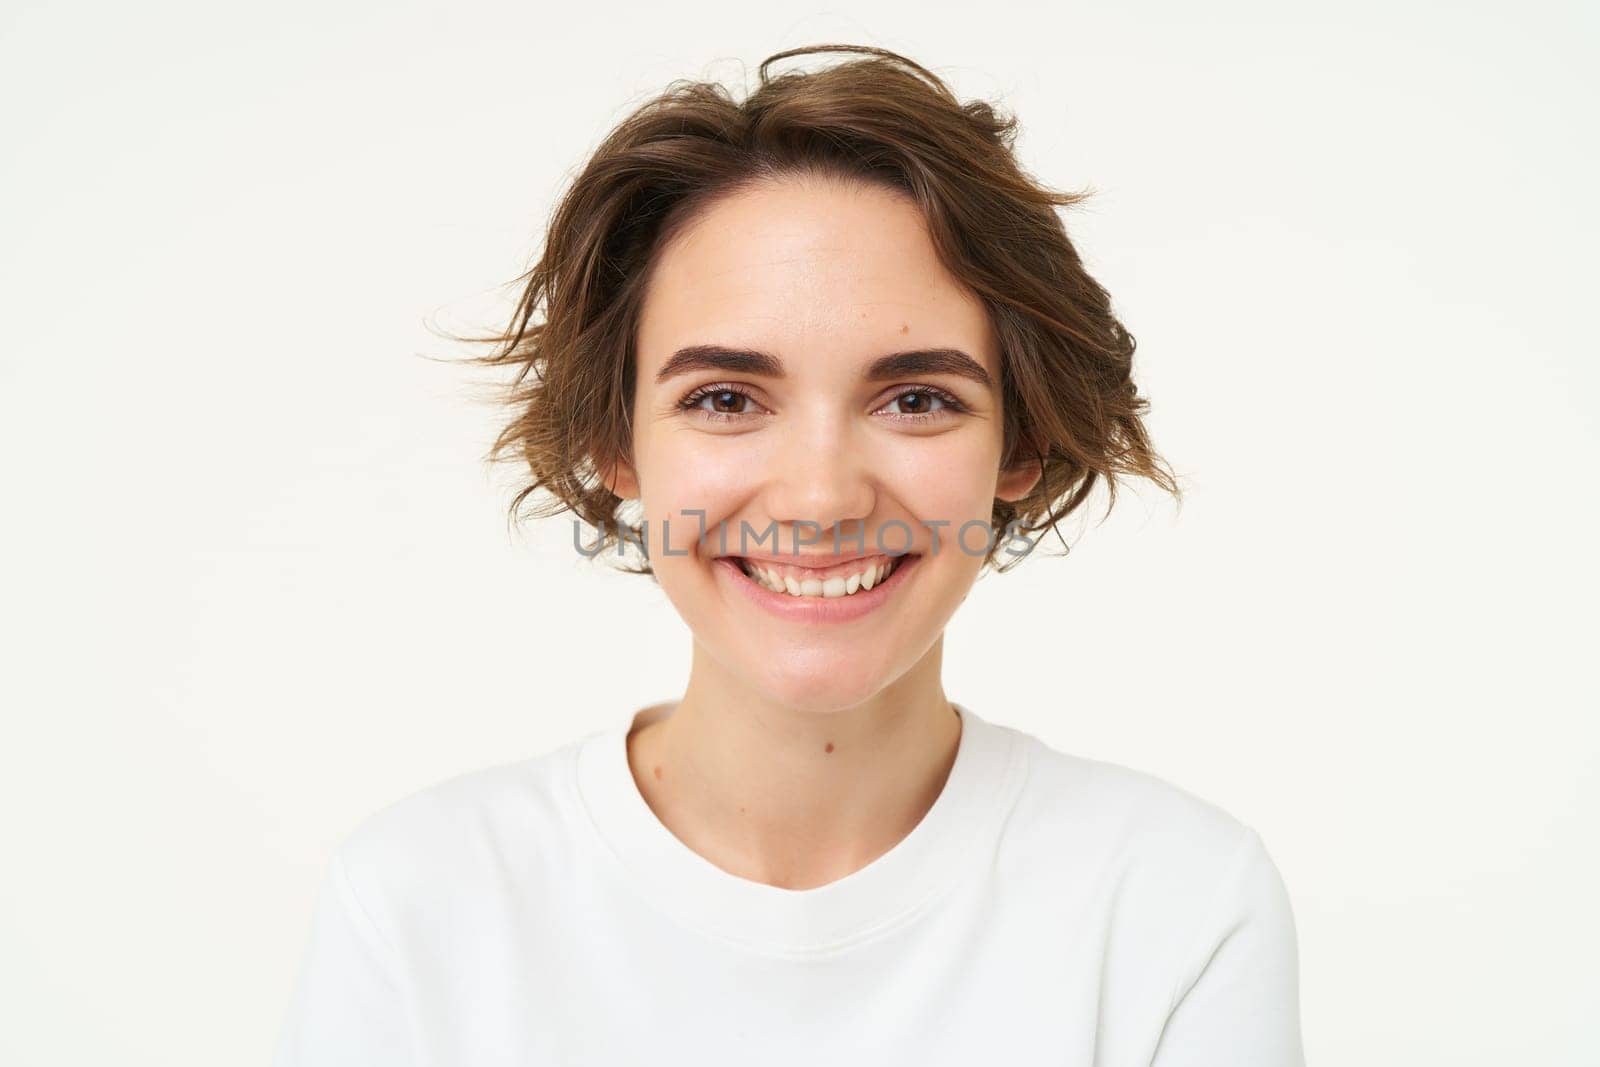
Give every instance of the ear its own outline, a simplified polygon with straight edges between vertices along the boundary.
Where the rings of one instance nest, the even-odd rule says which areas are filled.
[[[612,493],[623,499],[635,499],[640,497],[637,473],[626,460],[618,459],[607,465],[603,472],[603,482]]]
[[[1013,502],[1022,498],[1034,489],[1043,474],[1036,444],[1030,438],[1021,438],[1014,450],[1012,464],[1001,469],[995,494],[998,499]]]

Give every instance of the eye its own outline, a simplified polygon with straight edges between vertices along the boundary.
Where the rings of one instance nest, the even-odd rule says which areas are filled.
[[[901,421],[923,422],[937,419],[949,414],[960,413],[967,410],[959,400],[947,392],[930,386],[918,386],[900,391],[890,401],[886,408],[907,406],[907,398],[911,398],[909,411],[897,410],[889,413],[889,417]]]
[[[683,398],[679,405],[680,409],[697,416],[715,421],[732,421],[754,413],[739,410],[744,401],[754,401],[753,396],[741,389],[725,382],[699,387]],[[711,403],[710,409],[703,406],[708,399]]]

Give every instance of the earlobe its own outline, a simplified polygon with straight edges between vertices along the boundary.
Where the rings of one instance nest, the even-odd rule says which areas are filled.
[[[616,496],[624,500],[637,498],[639,494],[637,477],[631,466],[626,461],[616,460],[608,466],[603,477],[604,484]]]
[[[1001,469],[995,494],[997,498],[1009,502],[1014,502],[1024,497],[1034,489],[1042,475],[1042,461],[1033,442],[1025,439],[1019,443],[1013,454],[1013,464]]]
[[[997,486],[996,497],[1009,502],[1014,502],[1024,497],[1034,489],[1040,478],[1039,467],[1035,464],[1031,466],[1024,466],[1003,471]]]

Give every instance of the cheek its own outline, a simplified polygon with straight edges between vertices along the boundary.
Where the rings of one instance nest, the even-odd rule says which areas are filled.
[[[665,434],[645,451],[640,468],[640,486],[645,516],[650,520],[649,532],[653,542],[661,536],[662,529],[669,529],[671,550],[676,553],[692,546],[701,529],[701,510],[714,544],[715,524],[747,494],[752,467],[750,454],[730,446],[730,441],[694,434]],[[683,557],[664,557],[658,565],[667,567]],[[671,526],[663,527],[663,519]]]
[[[920,519],[951,521],[949,532],[968,518],[989,519],[998,478],[999,448],[978,433],[956,432],[933,438],[911,439],[886,452],[882,475],[894,493]],[[941,528],[941,540],[948,532]]]
[[[905,450],[896,465],[891,491],[920,525],[916,532],[924,548],[936,550],[936,559],[926,560],[932,574],[945,574],[950,581],[966,582],[980,566],[989,539],[997,539],[1000,533],[992,529],[994,496],[998,478],[999,447],[978,434],[954,433],[913,443],[921,447]]]

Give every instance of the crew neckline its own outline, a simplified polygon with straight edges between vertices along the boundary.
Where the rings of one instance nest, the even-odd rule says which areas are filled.
[[[659,705],[634,710],[608,728],[593,733],[577,746],[574,771],[578,798],[615,869],[652,903],[695,930],[762,952],[789,955],[834,952],[874,938],[914,918],[939,895],[984,862],[1019,791],[1024,750],[1013,731],[982,718],[958,702],[951,702],[963,723],[956,755],[941,791],[917,825],[893,847],[858,870],[822,886],[798,890],[769,885],[729,873],[689,847],[660,821],[640,792],[629,765],[626,741],[638,718]]]

